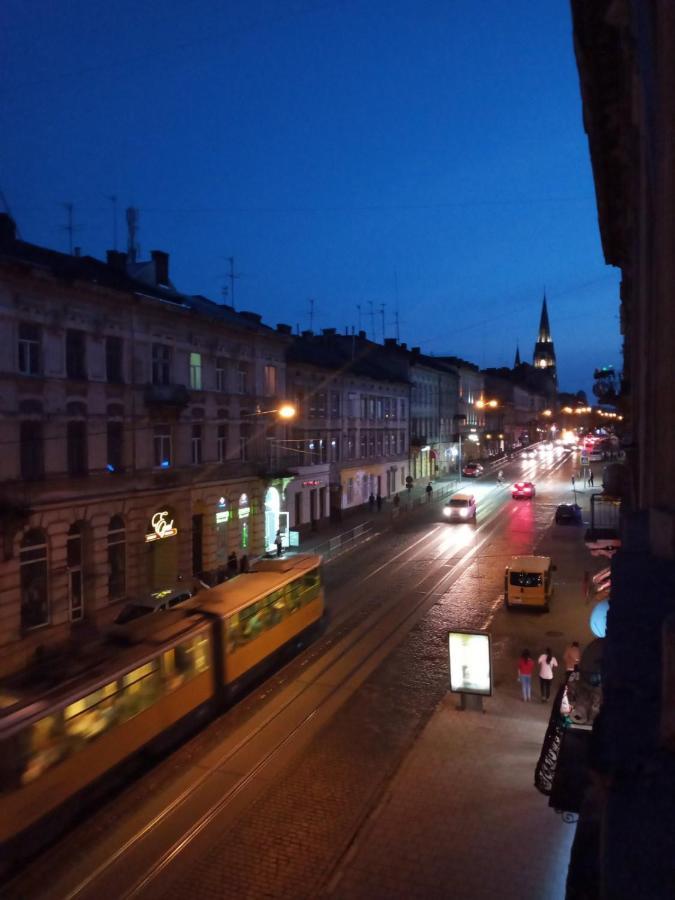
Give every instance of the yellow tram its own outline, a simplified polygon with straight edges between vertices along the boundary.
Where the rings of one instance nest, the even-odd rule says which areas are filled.
[[[324,603],[319,556],[299,555],[259,562],[254,570],[201,593],[170,611],[153,613],[115,629],[115,635],[91,650],[89,658],[76,662],[58,683],[46,688],[25,677],[0,685],[0,862],[5,865],[32,852],[77,815],[88,789],[143,748],[157,750],[228,703],[239,690],[269,669],[283,651],[297,643],[324,620]],[[55,810],[61,813],[56,824]]]

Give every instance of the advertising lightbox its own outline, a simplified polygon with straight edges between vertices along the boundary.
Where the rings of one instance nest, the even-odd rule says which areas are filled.
[[[490,635],[486,632],[476,631],[457,630],[448,632],[448,640],[450,679],[450,688],[451,692],[490,696],[492,692],[492,676]]]

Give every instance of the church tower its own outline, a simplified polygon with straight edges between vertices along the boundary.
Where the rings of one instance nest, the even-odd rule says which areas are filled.
[[[544,295],[538,337],[535,345],[533,357],[533,365],[539,370],[547,370],[552,377],[557,388],[556,356],[553,341],[551,336],[547,308],[546,296]]]

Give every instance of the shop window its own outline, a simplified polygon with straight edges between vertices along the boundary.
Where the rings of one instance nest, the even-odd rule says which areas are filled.
[[[48,565],[47,542],[45,533],[38,529],[32,529],[26,533],[21,543],[20,556],[21,614],[21,625],[23,629],[32,629],[48,624],[49,620],[48,581]]]
[[[19,323],[18,334],[18,369],[21,374],[30,375],[39,375],[41,371],[41,329],[39,325],[28,323]]]
[[[117,421],[108,421],[106,427],[107,431],[106,435],[107,439],[107,469],[111,472],[118,472],[123,469],[124,431],[124,427],[123,422]]]
[[[124,521],[120,515],[111,517],[108,527],[107,543],[108,555],[108,597],[111,602],[123,598],[126,593],[126,537]]]

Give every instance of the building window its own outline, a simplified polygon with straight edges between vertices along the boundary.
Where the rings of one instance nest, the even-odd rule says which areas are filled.
[[[376,449],[375,432],[370,432],[368,436],[368,457],[372,459],[375,455]]]
[[[329,462],[335,462],[339,461],[340,457],[340,440],[338,436],[336,436],[329,439]]]
[[[69,328],[66,332],[66,373],[68,378],[81,380],[86,379],[86,337],[83,331]]]
[[[360,447],[359,458],[363,459],[367,457],[367,432],[362,430],[360,433]]]
[[[244,423],[240,423],[240,461],[244,462],[248,460],[249,456],[249,443],[251,439],[251,425]]]
[[[277,392],[277,368],[273,365],[264,365],[264,392],[265,396],[274,396]]]
[[[203,432],[201,424],[192,424],[191,451],[192,465],[199,465],[203,462],[202,443],[202,434]]]
[[[20,556],[21,616],[21,627],[26,630],[39,627],[48,624],[49,620],[48,587],[48,563],[46,535],[40,529],[32,529],[26,533],[21,543]]]
[[[111,602],[120,599],[126,595],[126,543],[125,526],[122,517],[116,515],[111,518],[108,527],[108,597]]]
[[[120,337],[112,336],[107,336],[105,342],[106,366],[106,378],[109,383],[123,383],[123,342]]]
[[[23,421],[20,426],[20,469],[22,479],[26,481],[38,480],[44,477],[44,448],[42,423],[37,421]]]
[[[239,362],[237,369],[237,392],[240,394],[248,394],[250,390],[249,364],[245,362]]]
[[[153,343],[152,348],[152,383],[156,385],[168,385],[170,381],[171,348],[166,345],[158,343]]]
[[[18,365],[20,373],[28,375],[36,375],[40,374],[41,364],[41,331],[40,326],[28,323],[19,323],[18,338]]]
[[[326,392],[318,392],[310,396],[309,419],[326,419]]]
[[[124,427],[122,422],[116,421],[107,421],[107,469],[111,472],[118,472],[123,470],[123,455]]]
[[[224,463],[227,458],[227,424],[222,423],[217,426],[217,458],[219,463]]]
[[[227,362],[225,358],[221,357],[216,357],[216,391],[223,393],[227,391]]]
[[[71,421],[67,423],[67,460],[68,474],[71,476],[81,476],[86,474],[88,470],[86,421],[78,420],[76,421]]]
[[[84,586],[83,563],[83,528],[81,523],[75,523],[69,529],[67,539],[67,562],[69,593],[69,613],[71,621],[80,621],[84,615]]]
[[[406,418],[406,402],[403,398],[400,401],[400,419],[403,420]]]
[[[155,468],[167,468],[171,466],[172,462],[172,439],[171,430],[168,425],[160,425],[154,427],[153,440],[153,464]]]
[[[336,391],[330,391],[330,419],[336,419],[340,418],[340,393]]]
[[[202,354],[195,352],[191,352],[189,359],[189,378],[190,388],[194,390],[202,390]]]

